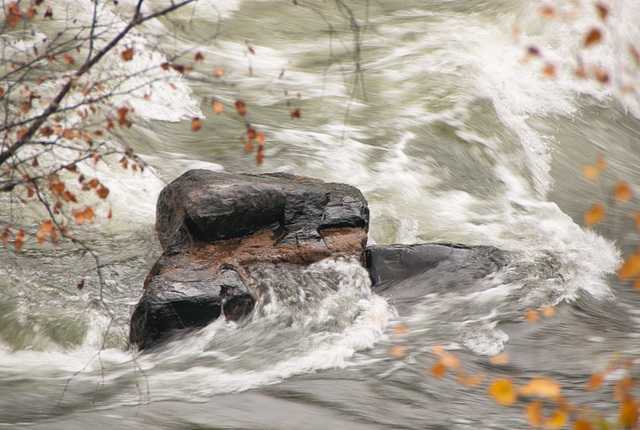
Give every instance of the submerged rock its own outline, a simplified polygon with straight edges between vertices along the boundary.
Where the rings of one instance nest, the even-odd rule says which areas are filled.
[[[331,256],[344,256],[361,260],[366,243],[369,215],[367,203],[360,191],[349,185],[325,182],[287,174],[239,175],[202,170],[192,170],[173,181],[160,194],[157,207],[156,229],[164,252],[145,281],[144,292],[132,315],[130,337],[131,344],[143,350],[194,328],[201,327],[221,316],[234,321],[250,313],[260,294],[250,268],[259,264],[288,264],[307,265]]]
[[[370,273],[373,291],[387,298],[396,306],[413,303],[431,292],[467,290],[479,280],[504,268],[510,259],[505,252],[490,246],[469,246],[454,244],[416,244],[414,245],[392,245],[368,247],[365,252],[365,264]]]

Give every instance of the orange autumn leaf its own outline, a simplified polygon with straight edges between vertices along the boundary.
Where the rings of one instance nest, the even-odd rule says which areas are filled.
[[[440,359],[440,363],[444,366],[448,368],[456,369],[460,368],[461,364],[460,359],[452,354],[447,353],[443,355]]]
[[[23,247],[24,243],[23,239],[16,239],[13,243],[14,247],[19,251]]]
[[[224,75],[224,71],[221,69],[217,67],[215,68],[214,69],[214,73],[213,71],[214,76],[218,77],[222,77]]]
[[[617,201],[622,203],[630,200],[633,196],[633,192],[628,182],[622,181],[618,181],[614,188],[614,196]]]
[[[553,316],[556,312],[556,308],[553,306],[546,306],[546,307],[542,309],[541,313],[547,318]]]
[[[553,7],[549,6],[544,6],[539,9],[539,13],[542,18],[547,19],[551,19],[555,17],[555,10]]]
[[[31,7],[30,7],[25,10],[25,15],[28,19],[33,20],[36,14],[37,13],[35,9]]]
[[[121,57],[125,62],[131,61],[134,55],[134,51],[135,52],[133,47],[130,47],[121,52]]]
[[[538,321],[539,317],[538,311],[534,310],[530,310],[525,313],[525,317],[526,321],[530,322],[534,322]]]
[[[640,291],[640,277],[638,277],[635,281],[633,285],[633,289],[636,291]]]
[[[52,233],[54,229],[53,221],[52,220],[49,220],[45,221],[41,224],[40,229],[41,230],[46,233]]]
[[[557,75],[556,68],[553,64],[547,63],[543,66],[542,70],[542,74],[546,77],[552,79],[556,78]]]
[[[503,378],[495,380],[489,387],[488,391],[490,395],[494,402],[500,405],[507,406],[514,404],[517,399],[517,395],[512,383],[512,380],[507,378]]]
[[[191,122],[191,131],[194,132],[195,132],[201,129],[203,125],[203,121],[198,118],[193,118]]]
[[[398,345],[391,347],[389,351],[392,356],[397,357],[403,357],[405,354],[406,356],[406,351],[405,347]]]
[[[471,376],[467,376],[462,370],[458,370],[457,376],[458,382],[462,385],[469,387],[475,387],[482,383],[485,377],[483,374],[479,374]]]
[[[440,361],[439,361],[434,364],[430,371],[430,375],[436,379],[440,379],[444,377],[446,373],[447,369]]]
[[[499,354],[493,356],[489,358],[489,362],[494,365],[505,365],[509,363],[510,362],[510,358],[507,354],[503,353],[499,353]]]
[[[587,226],[591,227],[596,225],[602,222],[605,218],[606,210],[603,204],[599,203],[594,205],[583,215],[583,223]]]
[[[640,211],[634,211],[633,216],[637,230],[639,230],[640,232]]]
[[[593,28],[589,33],[585,39],[584,45],[588,48],[598,43],[602,40],[602,35],[600,31],[600,30]]]
[[[591,423],[587,420],[581,419],[577,419],[579,420],[575,420],[573,426],[573,430],[593,430],[593,427]]]
[[[63,59],[66,63],[70,65],[74,65],[75,64],[75,60],[74,59],[71,55],[65,54],[63,57]]]
[[[83,210],[79,210],[72,212],[72,214],[78,224],[83,225],[85,221],[91,222],[93,219],[95,215],[95,213],[92,208],[88,207]]]
[[[407,327],[406,325],[402,323],[393,328],[395,329],[393,330],[395,335],[405,335],[407,332]]]
[[[3,243],[5,246],[8,242],[8,238],[9,230],[8,228],[5,228],[0,236]]]
[[[259,145],[264,145],[264,141],[265,137],[263,133],[257,133],[256,137],[256,141],[257,141]]]
[[[106,199],[106,198],[109,194],[109,189],[101,185],[100,187],[96,189],[96,194],[102,199]]]
[[[597,179],[600,173],[600,170],[596,167],[598,166],[588,165],[584,165],[583,168],[583,174],[586,179],[593,180]]]
[[[37,241],[39,246],[43,246],[46,240],[46,234],[43,230],[39,230],[36,235]]]
[[[18,4],[14,2],[9,4],[5,20],[10,27],[16,27],[18,24],[22,15],[21,11]]]
[[[638,406],[634,399],[630,398],[626,399],[621,406],[619,414],[619,422],[626,428],[631,428],[635,426],[638,422]]]
[[[593,375],[592,375],[588,382],[587,387],[590,391],[594,391],[598,389],[601,385],[604,380],[605,376],[605,372],[599,372]]]
[[[635,380],[630,377],[626,377],[619,380],[616,384],[614,391],[616,398],[621,402],[625,402],[630,399],[631,399],[630,394],[633,390],[635,386]]]
[[[264,146],[259,144],[255,158],[256,159],[256,163],[259,167],[261,165],[265,156],[264,150]]]
[[[563,428],[566,423],[568,418],[566,413],[560,410],[554,412],[551,418],[544,422],[544,427],[548,429],[559,429]]]
[[[543,406],[541,402],[534,402],[527,405],[525,409],[525,415],[528,421],[530,426],[535,427],[541,427],[544,421],[544,417],[542,411]]]
[[[240,100],[236,100],[235,105],[237,114],[244,117],[246,114],[246,104],[244,101]]]
[[[440,345],[432,345],[430,348],[432,354],[433,354],[440,357],[446,353],[446,351],[444,347]]]
[[[620,280],[624,281],[635,278],[640,276],[640,253],[637,252],[626,259],[621,266],[618,271],[618,276]]]
[[[245,151],[246,153],[250,153],[252,152],[254,148],[253,142],[251,139],[247,139],[245,143]]]
[[[223,104],[217,101],[213,103],[212,107],[216,115],[220,115],[223,111]]]
[[[548,378],[542,377],[544,378],[535,378],[519,389],[519,393],[525,396],[532,396],[548,398],[555,398],[559,396],[561,388],[558,382]]]

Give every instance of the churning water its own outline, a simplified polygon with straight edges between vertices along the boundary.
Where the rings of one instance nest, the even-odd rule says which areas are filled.
[[[469,372],[482,371],[491,377],[551,374],[562,382],[571,401],[611,413],[609,402],[582,388],[590,375],[607,364],[615,351],[639,360],[637,297],[609,279],[619,262],[619,250],[631,251],[640,239],[624,216],[631,208],[613,208],[605,227],[596,231],[579,226],[582,214],[593,201],[605,200],[617,176],[640,184],[640,74],[626,47],[640,45],[640,3],[630,0],[611,2],[607,24],[601,24],[590,3],[558,2],[558,16],[548,21],[540,17],[538,1],[426,1],[406,0],[351,2],[349,11],[330,1],[202,1],[167,20],[151,22],[125,42],[137,49],[133,62],[123,63],[114,53],[97,72],[144,70],[186,50],[185,63],[199,50],[205,57],[193,73],[172,86],[147,71],[122,84],[131,88],[154,81],[129,100],[137,115],[134,126],[110,137],[131,147],[153,167],[142,174],[123,171],[118,164],[84,167],[109,187],[114,220],[102,219],[84,230],[89,243],[100,253],[107,281],[105,299],[115,319],[112,323],[98,299],[92,260],[67,250],[25,246],[23,253],[0,249],[0,426],[32,425],[38,428],[307,428],[527,428],[522,412],[493,405],[483,389],[462,387],[451,378],[437,381],[426,374],[435,359],[428,348],[438,343],[458,353]],[[269,305],[259,306],[250,320],[239,324],[219,320],[191,336],[142,355],[127,350],[127,323],[145,277],[159,250],[153,231],[156,197],[164,184],[192,167],[240,172],[287,172],[350,184],[362,189],[371,207],[370,244],[440,242],[495,246],[508,252],[509,262],[503,270],[479,281],[429,293],[405,315],[371,292],[367,273],[352,261],[323,261],[295,274],[266,269],[259,275],[278,292]],[[246,101],[250,124],[266,135],[266,158],[259,168],[240,141],[246,125],[232,110],[235,99]],[[610,173],[596,185],[581,177],[581,168],[601,154],[607,158]],[[577,52],[583,63],[609,71],[609,85],[574,75]],[[91,1],[58,3],[57,17],[73,12],[77,20],[91,21]],[[536,324],[523,323],[525,311],[560,304],[558,314]],[[120,0],[117,7],[103,12],[116,32],[131,3]],[[603,44],[582,50],[583,35],[595,25],[603,26]],[[513,358],[507,368],[490,367],[487,357],[505,351]],[[5,199],[0,209],[2,216],[25,211]],[[218,117],[209,106],[212,97],[224,104],[226,110]],[[192,134],[189,119],[203,117],[204,128]],[[542,74],[545,61],[555,65],[555,79]],[[545,59],[526,55],[534,45]],[[399,323],[408,328],[404,335],[393,330]],[[404,347],[403,354],[390,354],[392,346]],[[359,25],[357,34],[350,22],[350,11]],[[293,108],[300,108],[301,118],[289,117]],[[78,280],[85,279],[85,289],[77,291]],[[225,76],[212,78],[216,66]]]

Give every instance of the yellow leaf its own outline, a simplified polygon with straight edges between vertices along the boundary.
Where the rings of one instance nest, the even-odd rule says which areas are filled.
[[[530,426],[535,427],[543,426],[544,419],[542,411],[543,406],[541,402],[534,402],[527,405],[525,409],[525,415],[528,421]]]
[[[640,276],[640,253],[636,252],[636,253],[627,258],[619,269],[618,274],[619,279],[623,281],[631,279]]]
[[[623,181],[618,181],[615,186],[614,191],[614,196],[617,201],[622,203],[630,200],[633,196],[633,192],[630,186],[627,182]]]
[[[495,380],[489,387],[488,391],[494,402],[500,405],[507,406],[514,404],[517,399],[517,395],[512,383],[511,379],[504,378]]]
[[[604,219],[606,212],[605,206],[599,203],[594,205],[583,215],[583,223],[587,226],[591,227],[601,223]]]
[[[547,378],[533,378],[529,383],[524,386],[520,388],[519,393],[525,396],[533,396],[549,398],[554,398],[559,396],[561,388],[559,384],[555,381],[551,379]]]
[[[544,423],[544,427],[548,429],[558,429],[563,428],[567,420],[567,415],[563,411],[557,410],[549,420]]]

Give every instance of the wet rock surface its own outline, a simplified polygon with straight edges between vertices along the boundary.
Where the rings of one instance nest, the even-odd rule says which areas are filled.
[[[201,170],[193,170],[186,173],[167,186],[160,194],[157,207],[156,231],[164,251],[145,281],[144,292],[132,315],[130,337],[131,344],[143,350],[208,323],[222,316],[230,320],[238,320],[250,313],[261,293],[255,288],[257,281],[251,274],[253,266],[260,265],[307,265],[332,256],[343,256],[361,261],[366,242],[369,214],[367,203],[360,191],[349,185],[325,182],[286,174],[238,175]]]
[[[478,280],[502,269],[507,263],[507,255],[494,247],[444,244],[391,245],[366,247],[369,213],[367,203],[361,192],[352,186],[285,174],[239,175],[194,169],[176,179],[160,193],[157,208],[156,228],[163,252],[145,281],[143,294],[131,317],[130,343],[140,349],[147,349],[210,323],[220,317],[236,321],[251,314],[256,302],[266,296],[261,277],[264,272],[292,272],[329,257],[344,257],[360,262],[369,270],[373,291],[387,298],[399,311],[433,291],[452,291],[467,288]]]

